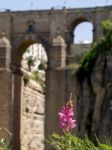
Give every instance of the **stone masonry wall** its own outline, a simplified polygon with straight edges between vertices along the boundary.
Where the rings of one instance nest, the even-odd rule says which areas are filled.
[[[0,70],[0,128],[5,128],[9,130],[11,133],[12,131],[12,100],[11,102],[12,94],[12,89],[11,91],[12,84],[11,86],[12,82],[12,77],[10,72],[5,70]],[[0,133],[0,137],[4,138],[3,137],[4,132],[2,135],[0,131]]]
[[[71,58],[73,62],[80,63],[81,58],[86,52],[90,50],[91,44],[84,44],[80,43],[78,44],[74,43],[76,44],[71,44],[70,48],[71,50],[72,58]]]
[[[40,150],[44,150],[44,126],[45,108],[45,96],[43,95],[41,87],[39,85],[32,81],[31,83],[31,81],[25,86],[23,82],[22,84],[22,88],[21,101],[22,106],[21,107],[21,149],[24,150],[35,150],[39,149]]]

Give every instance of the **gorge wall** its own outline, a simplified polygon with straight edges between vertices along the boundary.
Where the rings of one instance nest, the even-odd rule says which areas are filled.
[[[101,141],[106,141],[108,138],[111,142],[112,140],[112,22],[107,21],[102,25],[104,35],[103,36],[103,37],[98,40],[92,47],[90,52],[83,58],[82,57],[82,62],[76,74],[76,82],[75,82],[77,102],[77,108],[78,114],[77,112],[78,118],[78,122],[79,126],[78,127],[78,131],[80,136],[84,136],[86,134],[93,139],[94,135],[97,135]]]
[[[42,89],[40,85],[34,81],[29,81],[27,85],[25,86],[23,82],[22,84],[21,101],[21,149],[24,150],[35,150],[39,149],[40,150],[44,150],[44,127],[45,109],[45,96],[43,93]]]

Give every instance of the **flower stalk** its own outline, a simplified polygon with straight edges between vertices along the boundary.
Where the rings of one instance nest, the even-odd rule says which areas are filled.
[[[76,120],[74,120],[74,111],[72,98],[72,94],[71,93],[69,101],[67,103],[64,107],[63,106],[60,112],[59,111],[59,115],[60,127],[66,132],[70,132],[70,130],[76,127]]]

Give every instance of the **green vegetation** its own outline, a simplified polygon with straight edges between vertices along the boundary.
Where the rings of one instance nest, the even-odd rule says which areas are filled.
[[[43,90],[44,93],[45,91],[45,80],[44,82],[45,78],[45,74],[44,73],[34,72],[30,75],[28,74],[24,74],[23,76],[23,80],[25,87],[31,79],[33,80],[41,86]]]
[[[12,134],[6,128],[0,128],[0,132],[5,134],[8,135],[9,138],[7,139],[6,138],[0,138],[0,150],[12,150],[12,146],[11,145]],[[8,139],[9,139],[9,140]]]
[[[64,135],[54,134],[50,137],[50,141],[48,141],[52,147],[56,150],[112,150],[112,146],[111,145],[107,143],[108,144],[101,144],[98,140],[97,138],[96,141],[96,146],[92,141],[91,142],[87,136],[83,137],[85,138],[80,138],[73,135],[69,133],[66,133],[65,131]]]
[[[31,77],[31,79],[33,79],[35,81],[42,87],[43,91],[45,91],[45,84],[44,80],[45,76],[44,78],[45,75],[41,73],[37,72],[34,72]]]
[[[81,84],[85,78],[90,78],[92,72],[96,62],[97,58],[100,56],[102,57],[103,55],[106,59],[106,55],[107,56],[109,51],[112,50],[112,21],[108,20],[103,22],[102,23],[103,37],[93,44],[89,51],[84,55],[81,61],[80,67],[79,68],[76,74],[78,79]]]
[[[31,66],[35,65],[34,64],[34,60],[35,61],[32,56],[28,56],[30,57],[27,57],[27,63],[29,70],[30,72],[31,70]]]
[[[47,62],[45,60],[41,60],[41,62],[38,68],[39,69],[45,71],[47,68]]]
[[[26,74],[24,74],[23,77],[23,81],[25,86],[26,86],[30,79],[30,76]]]

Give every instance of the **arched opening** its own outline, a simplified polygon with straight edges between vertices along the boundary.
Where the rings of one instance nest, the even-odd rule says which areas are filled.
[[[87,20],[83,18],[80,18],[76,20],[72,23],[71,27],[72,29],[72,42],[70,47],[71,49],[71,53],[73,57],[73,61],[77,63],[77,62],[79,63],[81,59],[81,58],[86,51],[88,51],[91,46],[91,45],[93,42],[93,25],[92,23],[87,21]]]
[[[45,116],[45,71],[47,67],[47,56],[44,47],[40,43],[38,44],[34,44],[29,46],[26,50],[22,57],[21,65],[21,69],[23,74],[22,78],[21,93],[21,135],[20,133],[21,139],[21,150],[29,149],[32,150],[36,150],[37,148],[41,150],[44,150],[44,126],[45,120],[44,122]]]
[[[74,43],[85,44],[91,44],[93,41],[93,27],[92,23],[86,22],[87,21],[83,22],[77,25],[75,29],[74,30],[74,41],[73,39]]]
[[[14,129],[14,139],[13,143],[14,149],[20,150],[18,149],[24,150],[28,149],[32,150],[36,150],[37,148],[41,150],[44,150],[44,145],[45,147],[44,140],[44,135],[45,127],[44,129],[45,117],[45,73],[47,68],[47,64],[48,60],[46,50],[43,46],[39,40],[39,42],[36,40],[32,40],[31,38],[28,40],[23,40],[25,41],[21,43],[17,49],[14,61],[15,60],[16,61],[13,66],[14,74],[14,80],[13,78],[14,86],[14,125],[13,123]]]

